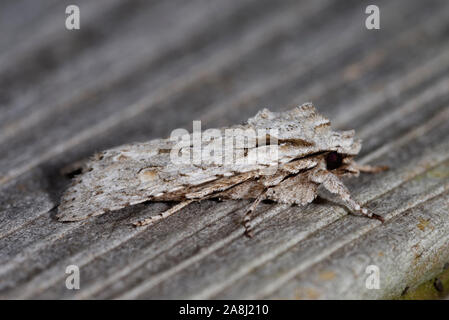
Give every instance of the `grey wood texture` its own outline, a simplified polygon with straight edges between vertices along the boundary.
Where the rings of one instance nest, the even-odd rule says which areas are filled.
[[[399,296],[405,287],[414,287],[440,273],[449,259],[449,7],[448,1],[375,1],[381,11],[381,30],[371,31],[364,28],[366,1],[177,0],[163,1],[121,1],[117,0],[75,1],[81,8],[81,30],[69,31],[64,28],[65,7],[74,1],[1,1],[0,6],[0,298],[51,298],[74,299],[109,298],[189,298],[385,299]],[[279,112],[309,100],[340,129],[354,129],[364,141],[359,162],[390,165],[390,171],[345,181],[356,199],[386,219],[385,224],[352,215],[331,196],[325,193],[312,204],[301,208],[262,202],[253,221],[255,238],[246,238],[240,222],[249,201],[205,201],[193,204],[167,219],[151,227],[133,228],[130,223],[168,209],[168,203],[146,203],[77,223],[59,223],[54,218],[59,199],[70,181],[60,173],[61,169],[102,149],[126,143],[168,136],[175,127],[191,130],[192,120],[202,120],[203,128],[223,126],[242,122],[265,106]],[[81,271],[81,290],[67,290],[65,268],[74,263]],[[377,265],[380,270],[380,289],[366,289],[367,265]]]

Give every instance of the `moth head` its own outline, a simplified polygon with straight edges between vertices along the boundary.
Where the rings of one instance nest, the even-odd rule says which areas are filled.
[[[343,163],[343,155],[335,151],[332,151],[328,153],[325,158],[327,171],[328,170],[333,170],[337,169],[341,167]]]
[[[325,161],[326,169],[333,172],[337,176],[357,174],[357,171],[354,171],[354,168],[352,168],[353,156],[348,154],[340,153],[336,151],[331,151],[326,154],[324,159]]]

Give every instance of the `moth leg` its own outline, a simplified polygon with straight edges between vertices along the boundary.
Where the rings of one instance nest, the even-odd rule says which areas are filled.
[[[251,219],[252,212],[256,209],[259,203],[266,198],[266,192],[264,191],[257,197],[251,205],[246,212],[242,223],[245,228],[245,235],[250,238],[252,238],[253,234],[250,223]]]
[[[192,200],[188,200],[184,201],[157,215],[146,219],[135,222],[135,223],[132,224],[137,227],[138,226],[152,225],[158,221],[168,217],[177,212],[191,203],[195,201],[193,198]]]
[[[370,218],[380,220],[378,221],[384,222],[384,218],[380,216],[369,211],[365,208],[362,208],[360,204],[359,204],[351,198],[349,191],[343,183],[338,177],[331,173],[325,170],[318,170],[310,174],[310,179],[314,182],[322,185],[331,193],[339,195],[341,199],[345,202],[349,209],[360,214]]]

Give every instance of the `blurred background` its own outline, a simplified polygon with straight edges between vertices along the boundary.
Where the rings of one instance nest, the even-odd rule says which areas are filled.
[[[449,66],[449,2],[445,0],[420,1],[400,0],[395,1],[265,0],[171,0],[167,1],[109,0],[62,1],[58,0],[3,0],[0,5],[0,200],[3,212],[0,216],[1,261],[7,263],[0,273],[4,277],[0,292],[9,297],[37,295],[35,277],[42,283],[54,279],[46,270],[71,259],[77,254],[83,256],[93,253],[91,247],[65,243],[58,259],[49,253],[59,246],[53,242],[70,232],[48,219],[68,181],[59,173],[62,168],[103,149],[121,144],[167,136],[176,128],[192,129],[192,120],[202,120],[203,129],[241,123],[264,107],[278,112],[309,101],[339,129],[353,129],[365,141],[360,156],[369,160],[394,141],[398,141],[411,132],[417,137],[433,130],[425,145],[440,145],[448,138]],[[66,6],[75,4],[80,8],[80,30],[66,30]],[[371,3],[380,8],[380,29],[370,30],[364,25],[369,15],[364,12]],[[392,156],[399,165],[413,158],[405,151]],[[123,231],[114,239],[121,243],[128,239]],[[37,251],[40,255],[48,257],[36,262]],[[40,293],[55,285],[50,281]],[[439,149],[446,156],[448,151],[445,146]],[[411,149],[414,143],[412,138],[406,145]],[[57,296],[50,290],[47,296]]]

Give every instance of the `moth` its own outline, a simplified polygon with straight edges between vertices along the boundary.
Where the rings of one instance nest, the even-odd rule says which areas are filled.
[[[81,174],[74,177],[71,185],[62,197],[56,217],[61,221],[77,221],[147,201],[170,201],[178,202],[166,211],[141,221],[135,222],[135,226],[149,225],[173,215],[192,202],[210,198],[227,199],[253,199],[252,203],[247,209],[242,222],[248,236],[252,235],[250,222],[252,213],[260,202],[265,199],[285,204],[305,205],[316,199],[319,185],[339,197],[352,212],[383,221],[382,217],[369,211],[354,200],[341,180],[342,176],[358,176],[360,172],[377,173],[387,168],[357,164],[353,159],[361,150],[361,140],[354,138],[355,131],[333,131],[329,120],[319,114],[311,103],[306,103],[286,112],[272,112],[265,108],[243,124],[216,130],[213,137],[203,142],[200,161],[193,161],[198,152],[194,133],[182,135],[184,144],[179,145],[180,139],[156,139],[148,142],[123,145],[97,154],[84,164]],[[246,142],[237,147],[233,140],[244,136],[242,132],[257,132],[244,138]],[[227,162],[222,161],[226,152],[220,152],[220,147],[226,151],[235,148]],[[187,155],[182,161],[173,161],[174,156]],[[276,148],[275,156],[266,150]],[[263,161],[253,161],[260,154]],[[214,152],[202,152],[212,147]]]

